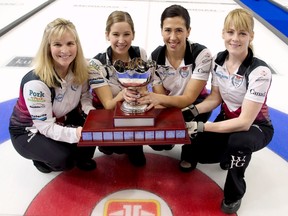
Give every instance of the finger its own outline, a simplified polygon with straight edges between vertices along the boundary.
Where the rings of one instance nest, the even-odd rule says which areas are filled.
[[[147,104],[147,100],[148,102],[147,98],[143,97],[139,97],[141,98],[137,98],[137,101],[142,104]]]
[[[136,94],[131,93],[133,94],[130,93],[130,92],[127,92],[126,96],[132,100],[133,99],[134,100],[138,98],[140,97]]]
[[[146,111],[148,111],[154,107],[154,106],[155,105],[151,104],[147,106]]]
[[[140,93],[142,98],[143,97],[150,95],[149,94],[149,92],[148,91],[144,91]]]

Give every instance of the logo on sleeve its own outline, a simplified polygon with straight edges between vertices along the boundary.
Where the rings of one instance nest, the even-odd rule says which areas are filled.
[[[265,97],[266,96],[266,92],[258,92],[254,89],[251,89],[250,92],[250,94],[261,97]]]
[[[42,91],[38,92],[32,91],[34,90],[29,90],[29,96],[28,100],[32,102],[45,102],[45,96],[43,92]]]

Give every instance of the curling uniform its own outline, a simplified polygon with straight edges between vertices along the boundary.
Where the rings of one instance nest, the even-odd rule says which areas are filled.
[[[225,61],[229,51],[220,52],[215,58],[212,76],[212,85],[218,87],[223,101],[221,106],[221,110],[215,121],[221,121],[227,119],[235,118],[239,116],[241,112],[241,107],[244,99],[249,100],[263,104],[261,109],[254,122],[248,131],[244,131],[228,133],[219,133],[207,132],[199,133],[190,146],[185,146],[182,150],[181,159],[189,162],[192,164],[199,163],[216,163],[220,162],[221,167],[228,170],[227,176],[224,189],[224,196],[227,201],[234,202],[242,198],[246,190],[246,184],[244,178],[245,171],[250,162],[252,153],[261,149],[268,145],[272,138],[274,131],[269,115],[269,111],[266,102],[269,89],[271,84],[272,76],[271,71],[265,62],[253,56],[253,52],[249,48],[249,53],[238,70],[233,74],[229,74],[226,68]]]
[[[151,53],[151,58],[157,62],[157,65],[164,65],[170,67],[166,72],[164,68],[163,71],[158,71],[159,76],[156,76],[154,80],[153,85],[162,85],[168,93],[167,94],[172,96],[177,95],[182,95],[188,82],[192,79],[208,81],[211,69],[211,61],[212,59],[210,51],[204,46],[197,43],[190,44],[187,40],[186,45],[186,49],[184,58],[182,61],[180,66],[176,69],[171,65],[165,55],[166,45],[160,46],[155,50]],[[198,98],[199,100],[203,100],[208,94],[205,86]]]
[[[162,46],[159,46],[152,52],[151,57],[152,60],[156,61],[157,65],[161,65],[166,67],[159,67],[157,70],[157,76],[155,76],[153,83],[154,86],[159,85],[163,85],[167,95],[174,96],[183,94],[187,84],[191,79],[202,80],[207,82],[211,71],[211,65],[212,57],[210,51],[204,46],[200,44],[196,43],[192,43],[192,44],[188,41],[186,41],[186,48],[184,58],[181,63],[179,67],[176,69],[172,66],[166,57],[165,53],[166,51],[166,45]],[[207,97],[208,93],[205,86],[193,104],[195,105],[201,102]],[[169,150],[173,148],[173,145],[150,145],[151,148],[158,151],[163,150]],[[211,112],[198,115],[195,121],[201,121],[205,122],[210,118]]]
[[[73,74],[71,70],[62,81],[57,88],[50,88],[36,76],[32,70],[23,77],[20,87],[20,94],[10,119],[9,129],[12,142],[16,150],[24,157],[29,159],[42,161],[46,163],[55,170],[63,170],[67,168],[66,166],[72,167],[73,160],[68,166],[63,159],[65,153],[67,157],[74,157],[76,146],[79,141],[76,134],[76,126],[83,126],[84,120],[81,116],[81,112],[78,111],[80,101],[82,109],[86,114],[93,108],[88,84],[78,85],[73,85]],[[85,148],[87,152],[82,155],[75,155],[75,157],[93,157],[95,147],[89,148]]]

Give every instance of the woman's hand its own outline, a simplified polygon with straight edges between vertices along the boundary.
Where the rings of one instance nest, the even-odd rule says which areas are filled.
[[[160,100],[160,95],[156,93],[146,91],[141,93],[141,97],[137,99],[137,103],[141,105],[143,104],[147,104],[149,106],[145,109],[147,110],[150,110],[152,108],[160,105],[161,104],[159,98]]]
[[[137,99],[141,97],[140,93],[135,89],[136,90],[132,89],[125,88],[124,90],[123,88],[123,98],[126,102],[130,103],[134,102],[135,104],[137,101]]]

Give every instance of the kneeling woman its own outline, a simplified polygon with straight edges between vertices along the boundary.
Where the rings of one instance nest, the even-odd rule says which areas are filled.
[[[271,82],[272,76],[271,71],[265,62],[253,56],[251,45],[254,35],[253,29],[254,23],[252,15],[246,9],[235,9],[229,13],[225,20],[222,35],[226,50],[215,55],[212,76],[212,86],[211,93],[202,103],[195,105],[194,114],[207,112],[212,110],[221,104],[221,111],[214,122],[208,122],[204,123],[192,121],[186,123],[188,127],[188,131],[192,139],[192,144],[183,146],[180,166],[182,170],[193,170],[196,166],[198,162],[203,163],[215,163],[220,162],[221,167],[228,170],[224,190],[224,198],[222,204],[222,210],[226,213],[234,213],[239,209],[241,202],[246,190],[246,184],[244,178],[245,171],[249,164],[252,153],[261,149],[268,145],[274,135],[274,130],[269,115],[268,107],[266,104],[267,97]]]
[[[92,170],[96,168],[96,163],[92,158],[96,147],[78,147],[77,144],[80,140],[84,118],[93,107],[88,84],[88,63],[84,57],[79,38],[74,25],[70,21],[63,19],[57,19],[47,25],[43,37],[38,53],[35,59],[35,69],[26,74],[22,80],[20,88],[20,94],[10,119],[9,129],[12,143],[17,152],[25,158],[32,160],[36,168],[43,173],[48,173],[52,171],[59,171],[68,170],[76,166],[82,170]]]

